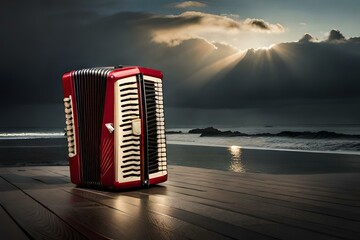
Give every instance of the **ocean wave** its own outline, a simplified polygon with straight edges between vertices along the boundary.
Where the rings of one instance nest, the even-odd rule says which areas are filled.
[[[185,133],[183,134],[171,134],[167,135],[167,142],[171,144],[182,144],[186,143],[191,145],[226,146],[237,146],[245,148],[267,149],[288,150],[302,151],[337,152],[346,152],[360,154],[360,138],[304,138],[298,137],[270,136],[250,136],[252,135],[234,137],[224,136],[200,137],[200,134],[193,134]]]
[[[48,138],[65,138],[64,132],[3,132],[1,133],[0,131],[0,140],[13,139],[29,139]]]

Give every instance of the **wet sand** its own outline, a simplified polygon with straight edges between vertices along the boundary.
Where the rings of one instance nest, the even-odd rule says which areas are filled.
[[[303,174],[360,172],[360,155],[343,154],[335,153],[325,153],[303,152],[275,150],[268,150],[246,149],[235,147],[211,147],[203,146],[173,145],[169,144],[168,147],[169,163],[175,165],[187,166],[238,172],[243,172],[279,174]]]
[[[12,139],[0,140],[0,166],[18,166],[41,165],[68,165],[67,152],[67,143],[65,138],[51,138],[49,139]]]

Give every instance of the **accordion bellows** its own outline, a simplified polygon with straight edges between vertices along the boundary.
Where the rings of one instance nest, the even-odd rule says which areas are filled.
[[[163,101],[162,82],[163,75],[160,71],[139,67],[99,67],[73,71],[63,75],[64,103],[65,108],[66,130],[71,181],[75,184],[82,186],[99,187],[118,189],[156,184],[167,180],[167,167]]]

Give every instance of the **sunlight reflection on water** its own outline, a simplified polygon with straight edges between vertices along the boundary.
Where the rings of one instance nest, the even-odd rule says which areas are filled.
[[[241,156],[242,152],[241,147],[237,146],[232,146],[228,148],[228,150],[231,156],[230,164],[229,169],[230,171],[239,173],[243,172],[247,172],[246,171],[245,167],[241,161]]]

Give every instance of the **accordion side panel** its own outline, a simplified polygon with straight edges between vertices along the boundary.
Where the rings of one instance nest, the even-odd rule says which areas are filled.
[[[141,186],[141,164],[140,141],[140,135],[133,132],[133,127],[140,118],[140,109],[138,94],[138,88],[136,76],[120,79],[114,83],[114,108],[115,148],[115,177],[116,187],[119,188],[131,186]]]
[[[81,167],[80,158],[80,154],[78,150],[79,143],[78,140],[78,131],[77,114],[75,94],[74,90],[73,81],[73,72],[70,72],[63,75],[62,80],[64,96],[65,113],[66,123],[66,132],[68,143],[68,151],[70,174],[71,182],[77,185],[81,183],[81,175],[80,171]]]

